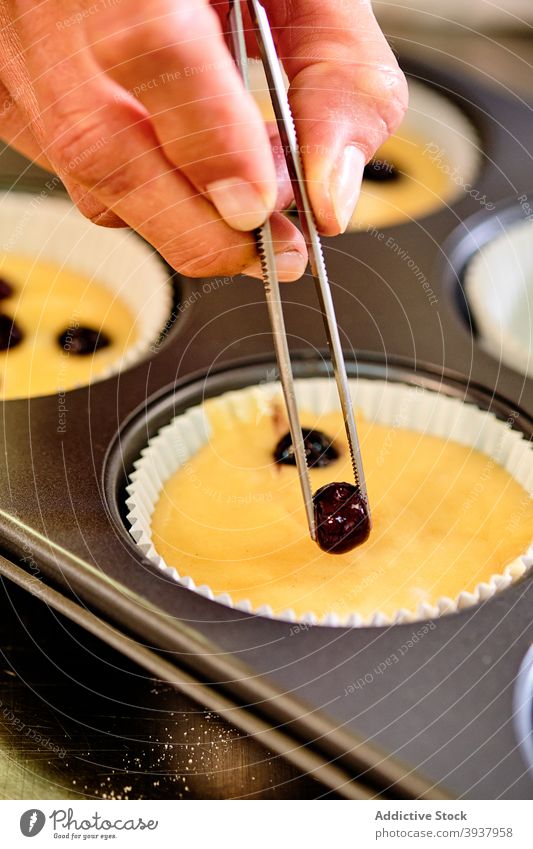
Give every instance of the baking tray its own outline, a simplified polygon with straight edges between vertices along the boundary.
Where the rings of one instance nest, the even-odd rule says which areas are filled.
[[[271,726],[275,726],[354,777],[362,773],[363,738],[422,772],[453,795],[475,798],[532,798],[533,787],[520,751],[513,721],[513,688],[519,665],[532,639],[532,578],[524,579],[484,605],[442,619],[384,675],[374,675],[368,687],[349,687],[391,657],[419,626],[406,625],[383,628],[304,628],[227,609],[179,586],[143,559],[125,530],[121,516],[124,485],[133,460],[148,437],[177,412],[204,396],[275,377],[270,331],[260,283],[222,277],[203,281],[178,280],[179,303],[174,324],[156,353],[121,375],[67,394],[66,427],[60,430],[57,396],[3,403],[0,463],[0,533],[6,561],[32,563],[33,578],[46,577],[117,628],[198,681],[199,700],[207,686]],[[469,400],[507,419],[512,412],[515,427],[532,436],[533,383],[494,360],[478,347],[460,284],[468,251],[471,216],[479,214],[479,202],[466,193],[457,203],[421,220],[386,229],[387,247],[372,232],[352,233],[323,242],[350,374],[412,382]],[[480,133],[484,160],[475,188],[494,203],[529,192],[523,176],[529,172],[530,111],[481,87],[426,67],[407,62],[408,73],[451,97],[466,111]],[[283,288],[287,326],[298,376],[323,374],[323,329],[309,276]],[[431,304],[405,258],[413,259],[439,300]],[[371,780],[394,786],[396,763],[387,761]],[[525,214],[517,199],[484,217]]]

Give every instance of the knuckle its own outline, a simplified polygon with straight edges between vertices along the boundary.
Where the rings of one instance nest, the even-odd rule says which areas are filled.
[[[405,114],[408,104],[408,88],[404,74],[398,67],[389,69],[380,69],[376,76],[373,91],[377,111],[383,124],[385,133],[389,136],[398,128]]]
[[[96,225],[110,229],[118,229],[127,228],[128,226],[124,220],[110,210],[105,209],[97,216],[93,216],[90,220]]]
[[[167,60],[170,54],[178,57],[179,39],[176,43],[176,33],[206,32],[208,34],[213,31],[215,16],[211,8],[207,5],[199,7],[195,4],[179,2],[168,5],[163,3],[159,10],[155,10],[151,17],[145,15],[137,20],[137,25],[125,28],[115,40],[116,49],[123,60],[129,60],[149,56],[151,62],[157,61],[158,55]]]
[[[67,177],[72,176],[84,184],[92,185],[98,183],[104,175],[104,164],[105,159],[102,155],[102,150],[108,143],[100,120],[75,111],[61,110],[51,131],[50,157],[55,161],[60,176]]]
[[[131,163],[124,160],[124,153],[118,141],[106,132],[106,122],[102,120],[100,114],[88,115],[75,110],[62,111],[60,118],[56,119],[56,131],[52,130],[52,141],[48,148],[49,156],[53,161],[59,176],[65,181],[75,181],[85,188],[102,190],[110,200],[122,198],[130,192],[135,184]]]
[[[113,212],[103,205],[97,208],[94,203],[86,203],[80,200],[77,204],[78,210],[92,223],[98,226],[108,228],[118,228],[126,226],[124,222]]]
[[[163,50],[167,50],[170,46],[168,24],[166,28],[160,20],[149,20],[142,26],[129,27],[121,33],[115,44],[118,51],[119,55],[125,59],[133,59],[141,57],[147,54],[156,54]]]
[[[91,194],[85,192],[78,184],[69,187],[69,194],[72,200],[75,204],[77,208],[84,217],[96,223],[97,218],[102,215],[106,207],[95,199]]]

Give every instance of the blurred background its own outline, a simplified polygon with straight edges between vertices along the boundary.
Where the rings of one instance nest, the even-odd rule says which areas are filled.
[[[467,4],[462,0],[409,0],[405,3],[400,0],[376,0],[372,5],[379,19],[385,24],[392,24],[423,30],[437,27],[446,28],[458,24],[478,30],[489,30],[495,28],[504,28],[510,30],[518,30],[533,21],[533,4],[528,0],[506,0],[500,3],[489,0],[471,0]]]
[[[408,0],[377,0],[371,4],[390,41],[397,51],[445,67],[458,68],[497,87],[524,93],[533,92],[533,3],[529,0],[507,0],[503,3],[487,0]]]

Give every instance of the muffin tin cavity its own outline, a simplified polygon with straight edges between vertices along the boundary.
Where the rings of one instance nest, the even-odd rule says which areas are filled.
[[[409,78],[410,103],[406,116],[394,136],[386,141],[365,168],[361,194],[349,230],[387,227],[419,219],[455,202],[468,193],[483,204],[483,197],[474,184],[481,167],[481,149],[477,131],[470,119],[452,100],[430,85]],[[274,116],[262,67],[258,62],[251,62],[249,67],[252,91],[265,119],[273,122]]]
[[[397,133],[383,144],[365,170],[360,198],[351,223],[351,229],[382,228],[418,219],[437,211],[444,206],[452,205],[467,192],[475,191],[473,184],[480,170],[481,156],[478,135],[473,124],[457,105],[431,86],[409,79],[410,104],[405,117]]]
[[[127,433],[119,438],[126,457],[112,462],[118,472],[126,459],[135,466],[128,488],[126,506],[118,509],[128,514],[125,523],[140,551],[174,580],[206,597],[243,610],[286,620],[332,625],[382,625],[435,617],[469,607],[481,601],[485,601],[523,575],[531,565],[531,533],[513,561],[498,566],[487,563],[484,570],[464,560],[464,582],[452,594],[432,597],[414,594],[412,607],[364,608],[344,611],[303,609],[300,600],[298,612],[290,608],[274,610],[267,597],[252,604],[241,597],[236,601],[220,583],[215,589],[179,569],[179,563],[169,565],[152,542],[151,518],[162,488],[175,470],[183,466],[193,474],[192,464],[197,453],[210,439],[210,426],[200,399],[211,394],[213,383],[202,380],[200,394],[189,392],[165,400],[166,416],[161,401],[157,406],[157,416],[141,417],[136,442],[132,442]],[[509,407],[502,402],[501,409],[488,394],[471,396],[466,386],[461,389],[440,383],[436,393],[428,383],[424,391],[406,384],[415,378],[405,368],[401,382],[395,382],[389,365],[386,381],[361,378],[353,384],[355,404],[369,421],[387,427],[389,441],[398,438],[398,415],[401,410],[401,427],[410,430],[474,448],[486,455],[491,470],[502,465],[522,488],[529,491],[533,485],[533,462],[529,446],[518,430],[511,430],[498,420]],[[217,408],[229,422],[251,415],[259,402],[264,403],[279,390],[272,383],[224,395],[216,401]],[[334,404],[332,381],[315,378],[297,381],[301,409],[325,413]],[[217,385],[222,391],[233,382],[231,372],[224,383]],[[331,481],[336,477],[331,465],[325,471]],[[491,406],[490,414],[476,407]],[[146,432],[153,434],[146,446]],[[146,429],[146,421],[158,424]],[[476,499],[477,489],[472,498],[472,510]],[[520,427],[520,421],[514,417],[514,425]],[[178,415],[166,426],[174,412]],[[475,573],[479,582],[470,580]]]
[[[523,198],[502,201],[494,210],[479,212],[468,218],[449,235],[435,264],[434,273],[440,280],[460,319],[474,339],[474,344],[491,357],[498,368],[503,364],[523,376],[531,378],[533,374],[533,360],[531,353],[533,338],[533,252],[531,248],[533,225],[530,207],[524,207]]]
[[[165,265],[149,246],[127,229],[114,230],[97,227],[86,220],[68,200],[18,193],[5,193],[0,196],[0,227],[3,237],[0,249],[0,396],[5,399],[63,392],[111,376],[134,364],[152,350],[168,321],[172,303],[172,284]]]
[[[476,252],[467,265],[464,274],[464,289],[481,345],[491,355],[522,374],[533,378],[533,221],[526,220],[514,224],[491,240]]]

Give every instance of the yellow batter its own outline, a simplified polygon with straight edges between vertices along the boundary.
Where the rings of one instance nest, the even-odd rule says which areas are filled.
[[[13,318],[24,335],[22,342],[15,347],[0,352],[0,397],[5,399],[53,393],[89,383],[124,355],[125,351],[134,344],[137,338],[134,316],[125,303],[104,286],[68,269],[26,257],[7,254],[0,256],[0,274],[13,288],[13,295],[0,301],[0,312]],[[112,344],[92,354],[81,356],[70,353],[57,342],[58,334],[77,325],[90,327],[107,335]]]
[[[388,226],[419,218],[435,211],[444,204],[452,201],[457,194],[457,187],[449,175],[452,170],[443,158],[430,157],[425,151],[429,140],[420,138],[400,129],[397,134],[386,141],[375,155],[374,159],[394,164],[400,174],[398,179],[386,182],[363,180],[360,197],[350,227],[357,229]]]
[[[308,536],[296,468],[273,463],[272,452],[277,440],[288,430],[285,422],[267,412],[248,421],[230,419],[213,401],[206,405],[213,429],[210,441],[167,482],[152,516],[153,545],[168,564],[175,566],[182,576],[191,576],[197,584],[208,584],[215,593],[229,592],[235,602],[249,598],[254,608],[267,603],[278,613],[290,607],[300,616],[312,609],[319,618],[332,611],[343,617],[355,611],[368,618],[378,610],[391,616],[402,607],[414,612],[421,602],[435,603],[441,596],[453,597],[498,573],[530,546],[533,536],[533,502],[508,473],[486,456],[462,445],[410,431],[358,420],[374,526],[366,544],[341,556],[324,553]],[[310,471],[314,490],[330,481],[352,481],[351,471],[340,413],[319,416],[303,413],[302,426],[320,429],[335,440],[342,455],[327,467]]]

